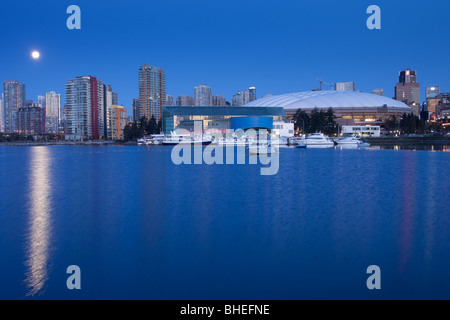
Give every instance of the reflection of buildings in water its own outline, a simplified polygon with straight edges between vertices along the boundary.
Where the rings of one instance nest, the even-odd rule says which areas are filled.
[[[399,269],[401,273],[406,272],[412,251],[415,233],[416,201],[416,187],[414,177],[417,177],[415,157],[410,153],[405,153],[405,157],[403,163],[404,172],[409,173],[403,175],[403,189],[402,187],[403,195],[403,202],[401,215],[400,236],[400,241],[399,245],[400,249],[399,262]]]
[[[50,186],[49,171],[51,164],[51,159],[47,147],[33,147],[31,153],[31,173],[30,190],[29,229],[27,240],[26,257],[26,277],[25,282],[28,290],[27,295],[34,295],[41,292],[48,278],[49,247],[51,231],[50,228]]]
[[[372,149],[376,147],[378,147],[378,149],[389,150],[397,150],[395,151],[403,150],[416,151],[420,150],[433,151],[441,151],[450,152],[450,145],[446,145],[436,144],[437,145],[429,144],[418,144],[416,145],[383,145],[377,146],[371,145],[370,149]]]

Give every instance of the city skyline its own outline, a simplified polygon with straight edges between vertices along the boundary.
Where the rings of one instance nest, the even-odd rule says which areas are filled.
[[[355,89],[352,91],[356,90],[354,81],[347,81],[337,82],[329,84],[324,83],[320,84],[317,78],[314,83],[318,83],[317,87],[312,88],[308,90],[298,90],[301,91],[311,91],[318,90],[322,86],[322,90],[344,90],[343,87],[340,89],[336,86],[347,84],[352,84]],[[132,98],[131,102],[125,101],[118,102],[118,92],[112,92],[112,96],[113,102],[112,104],[116,105],[121,104],[119,105],[129,106],[127,109],[129,110],[127,114],[128,117],[132,117],[134,113],[132,113],[134,101],[140,98]],[[427,101],[428,93],[429,88],[441,88],[447,86],[437,85],[421,85],[419,93],[421,104],[425,103]],[[357,91],[365,92],[370,93],[374,93],[378,90],[383,90],[384,95],[393,99],[396,99],[396,95],[395,88],[397,89],[398,81],[394,88],[394,93],[392,97],[385,94],[386,90],[385,88],[374,88],[370,90],[365,91],[358,89]],[[25,94],[23,101],[25,102],[36,101],[39,105],[39,98],[46,98],[39,93],[36,97],[36,99]],[[177,98],[175,99],[189,97],[193,98],[195,96],[195,92],[199,86],[199,85],[194,85],[192,89],[193,93],[192,95],[187,94],[183,94],[175,97]],[[231,98],[223,97],[227,102],[232,103],[236,96],[245,91],[235,91]],[[60,93],[56,92],[60,97],[64,96],[64,100],[60,98],[63,103],[61,103],[61,110],[67,100],[63,91]],[[26,83],[21,83],[18,79],[8,80],[4,80],[3,83],[7,83],[14,82],[24,85],[28,88]],[[408,68],[397,71],[397,79],[402,74],[412,69]],[[258,99],[270,95],[274,95],[270,92],[255,97]],[[43,94],[50,92],[55,92],[55,91],[51,89],[47,89]],[[211,94],[211,100],[214,96],[218,97],[222,97],[221,95]],[[166,97],[173,99],[173,95],[165,94]],[[111,85],[107,85],[109,86],[104,89],[111,91]],[[139,79],[135,84],[138,89],[139,87]],[[153,66],[156,68],[164,71],[164,68]],[[414,70],[414,79],[415,79],[417,71]],[[81,75],[74,78],[83,77],[87,75]],[[327,89],[326,85],[331,85],[331,87]],[[210,87],[206,86],[210,90],[215,89]],[[255,86],[251,86],[248,88],[255,88]],[[142,66],[152,66],[145,64]],[[291,92],[281,92],[282,94]],[[200,86],[205,86],[204,84],[200,84]],[[164,79],[166,76],[164,72]],[[93,77],[91,74],[89,77]],[[215,105],[212,102],[211,105]],[[194,101],[195,106],[195,98]],[[1,93],[4,94],[4,92]]]
[[[5,35],[3,41],[10,45],[2,55],[0,81],[14,79],[27,85],[27,98],[33,99],[50,91],[62,94],[61,100],[65,101],[64,84],[69,79],[84,75],[92,75],[112,84],[120,95],[120,103],[126,106],[130,112],[133,99],[138,96],[137,69],[140,65],[147,64],[163,67],[167,75],[167,93],[175,97],[192,94],[192,88],[201,83],[207,83],[217,95],[221,95],[229,102],[237,91],[250,85],[258,88],[258,98],[267,94],[277,94],[310,90],[318,87],[317,77],[326,82],[354,81],[358,90],[369,92],[382,87],[387,97],[393,97],[398,72],[407,68],[418,71],[421,85],[421,97],[425,97],[425,86],[439,85],[442,92],[450,91],[444,72],[437,72],[449,68],[450,64],[444,56],[448,45],[441,40],[445,10],[436,10],[449,5],[432,1],[425,3],[414,1],[392,3],[385,1],[377,1],[382,11],[382,30],[369,30],[365,25],[369,2],[328,3],[324,6],[309,0],[300,4],[284,0],[277,5],[248,1],[239,3],[240,11],[234,10],[233,1],[221,4],[196,1],[189,3],[155,4],[138,1],[123,8],[116,5],[104,6],[83,1],[77,2],[82,12],[82,30],[68,30],[64,24],[68,16],[65,12],[66,4],[54,1],[44,5],[30,2],[26,13],[18,3],[7,3],[0,14],[0,24],[14,31]],[[165,10],[173,15],[175,25],[169,24],[165,14],[151,24],[142,19],[147,10]],[[424,45],[405,51],[404,42],[417,43],[417,38],[441,43],[441,48],[431,51]],[[205,42],[193,45],[194,30],[205,29]],[[147,44],[138,40],[150,30],[151,26],[159,31]],[[122,23],[115,25],[104,20],[109,16],[121,17]],[[402,16],[409,16],[411,22],[420,16],[421,24],[406,23]],[[36,61],[29,56],[33,49],[41,52],[40,58]],[[104,50],[106,43],[118,44],[118,50]],[[236,38],[243,30],[253,36],[244,39]],[[222,23],[228,23],[231,16],[235,22],[228,28],[221,28]],[[43,21],[39,16],[43,11],[49,17]],[[340,36],[330,38],[330,26],[334,26],[332,33]],[[215,12],[214,19],[207,14]],[[284,16],[283,25],[278,22]],[[11,28],[20,23],[20,28]],[[27,21],[27,27],[20,22]],[[386,51],[390,54],[379,54]]]
[[[139,98],[133,98],[129,108],[126,103],[119,103],[118,93],[112,91],[112,85],[105,86],[101,80],[99,80],[100,89],[99,93],[102,97],[99,121],[99,132],[105,132],[104,136],[112,136],[111,132],[106,132],[107,128],[111,122],[110,118],[111,114],[111,105],[119,105],[125,108],[127,118],[137,122],[136,116],[142,117],[142,113],[147,113],[147,119],[153,114],[159,119],[163,106],[170,106],[174,105],[173,96],[166,94],[166,75],[164,69],[156,66],[144,64],[139,69],[138,87],[141,93]],[[238,91],[230,101],[220,95],[216,95],[212,94],[212,88],[203,84],[193,87],[194,96],[182,95],[176,98],[176,105],[181,106],[193,106],[197,105],[224,106],[228,104],[232,106],[241,106],[256,99],[272,96],[270,93],[259,97],[256,94],[256,86],[250,86],[248,90]],[[404,102],[412,107],[418,115],[420,111],[423,103],[430,103],[429,92],[439,92],[441,86],[428,86],[420,88],[420,84],[416,83],[417,75],[417,71],[408,68],[398,72],[399,81],[396,85],[393,99]],[[20,86],[22,94],[19,100],[22,101],[22,106],[30,106],[32,104],[45,109],[46,107],[47,94],[51,93],[55,95],[54,91],[46,92],[45,96],[37,95],[37,103],[33,103],[34,99],[27,99],[25,85],[16,80],[6,80],[3,84],[4,90],[7,94],[1,93],[1,109],[12,103],[7,101],[8,96],[8,91],[4,88],[9,88],[11,84]],[[410,104],[406,98],[404,93],[402,97],[397,97],[399,85],[411,83],[417,86],[416,96],[420,96],[420,90],[425,91],[425,97],[419,105],[414,103]],[[328,84],[316,78],[319,83],[319,87],[308,91],[327,90],[324,85],[330,85],[330,90],[340,91],[343,90],[355,91],[355,87],[355,83],[351,81],[340,82]],[[153,102],[148,107],[142,107],[141,100],[146,101],[145,95]],[[384,95],[384,89],[376,88],[370,93]],[[60,107],[58,112],[62,114],[63,108],[69,100],[66,99],[63,104],[59,102]],[[207,95],[206,100],[211,102],[208,104],[199,103],[203,95]],[[97,78],[92,76],[79,76],[75,79],[88,78]],[[4,128],[0,126],[0,130],[6,130],[6,122],[3,122]],[[156,92],[149,95],[145,92],[155,91]],[[57,94],[60,101],[62,94]],[[58,119],[58,125],[61,117],[59,114]],[[21,105],[16,100],[14,104]],[[3,114],[1,116],[7,115],[7,112]],[[164,97],[159,100],[159,96]],[[220,99],[224,101],[219,103]],[[143,110],[148,108],[147,112]]]

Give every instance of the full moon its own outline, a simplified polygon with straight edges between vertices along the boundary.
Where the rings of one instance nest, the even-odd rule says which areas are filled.
[[[31,54],[32,58],[34,59],[38,59],[40,57],[40,53],[37,51],[33,51]]]

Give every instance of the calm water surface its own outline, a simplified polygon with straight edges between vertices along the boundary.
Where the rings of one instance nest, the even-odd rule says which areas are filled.
[[[71,146],[16,147],[0,145],[0,299],[322,299],[450,299],[450,186],[449,171],[450,152],[391,150],[304,150],[292,148],[281,149],[279,173],[273,176],[260,176],[261,165],[173,165],[169,147]],[[81,290],[68,290],[66,269],[70,264],[81,267]],[[378,265],[381,269],[381,290],[367,290],[368,265]]]

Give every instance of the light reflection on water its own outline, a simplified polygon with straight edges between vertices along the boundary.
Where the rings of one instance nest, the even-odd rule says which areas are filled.
[[[34,147],[31,151],[31,165],[30,170],[31,174],[30,183],[30,190],[29,231],[27,240],[26,255],[26,277],[25,282],[27,289],[27,295],[32,296],[42,293],[48,277],[49,249],[51,234],[50,203],[50,188],[51,184],[49,174],[51,163],[51,158],[47,147]]]
[[[450,145],[444,145],[440,144],[434,145],[428,144],[412,145],[408,145],[404,144],[406,145],[381,145],[379,146],[375,145],[371,145],[370,149],[371,148],[377,148],[383,150],[404,150],[417,151],[421,150],[426,151],[440,151],[449,152],[450,150]]]

